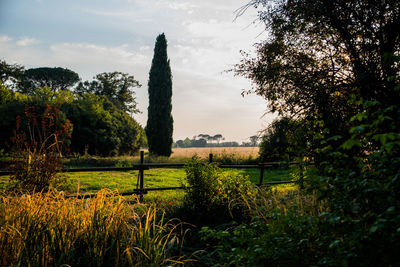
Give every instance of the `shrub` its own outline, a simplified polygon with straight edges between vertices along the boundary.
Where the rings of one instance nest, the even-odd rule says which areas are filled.
[[[247,195],[249,196],[254,195],[255,191],[254,187],[251,183],[248,176],[244,176],[239,173],[234,171],[228,172],[224,172],[213,163],[203,163],[195,156],[192,161],[186,166],[186,182],[188,186],[183,201],[183,210],[187,213],[182,215],[187,217],[194,222],[200,224],[210,224],[227,222],[233,218],[241,220],[243,210],[238,200]]]
[[[37,115],[33,106],[26,107],[25,112],[27,129],[25,132],[21,126],[22,117],[18,116],[13,139],[15,153],[14,156],[15,161],[11,168],[14,172],[10,177],[10,188],[29,192],[36,191],[48,190],[50,186],[56,187],[61,185],[65,180],[57,173],[61,167],[61,156],[64,151],[64,147],[70,137],[71,125],[68,119],[63,118],[58,107],[46,103],[46,107],[41,117]]]
[[[218,186],[218,182],[219,170],[216,164],[203,163],[196,157],[194,157],[191,162],[188,163],[185,168],[186,174],[186,181],[188,186],[186,190],[186,194],[183,200],[184,206],[190,210],[206,212],[209,211],[212,206],[217,203]]]

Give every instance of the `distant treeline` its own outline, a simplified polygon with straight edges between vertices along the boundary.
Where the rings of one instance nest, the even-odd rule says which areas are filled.
[[[212,135],[204,134],[200,134],[190,139],[188,137],[183,140],[177,140],[173,145],[174,147],[179,148],[202,147],[253,147],[258,146],[258,142],[259,138],[258,136],[253,136],[249,137],[249,142],[242,142],[240,145],[237,141],[224,142],[220,142],[226,139],[220,134]]]
[[[72,125],[72,131],[68,149],[73,153],[99,155],[104,156],[135,153],[142,146],[146,146],[146,137],[142,126],[133,119],[131,114],[138,112],[134,95],[133,88],[141,86],[131,75],[119,72],[97,74],[92,81],[82,82],[78,74],[68,69],[58,68],[38,68],[25,70],[22,66],[15,64],[8,64],[0,59],[0,113],[2,117],[0,124],[0,150],[9,151],[13,145],[11,139],[17,126],[17,116],[21,117],[20,126],[28,132],[26,117],[32,114],[26,114],[27,107],[33,107],[34,114],[40,119],[48,104],[57,106],[60,110],[60,119],[64,121],[69,120]]]

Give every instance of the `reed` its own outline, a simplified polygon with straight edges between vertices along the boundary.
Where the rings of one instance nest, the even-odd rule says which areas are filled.
[[[28,195],[3,195],[0,199],[0,266],[59,266],[65,264],[73,266],[158,266],[184,264],[188,260],[179,255],[179,247],[182,243],[183,230],[182,223],[176,220],[165,220],[162,212],[153,206],[147,206],[137,202],[132,204],[133,199],[128,199],[108,190],[101,190],[96,197],[88,199],[66,198],[62,192],[53,191]]]

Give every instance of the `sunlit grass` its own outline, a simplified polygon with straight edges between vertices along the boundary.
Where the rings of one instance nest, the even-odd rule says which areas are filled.
[[[249,162],[256,162],[258,157],[259,149],[258,147],[205,147],[201,148],[173,148],[172,153],[170,157],[160,157],[150,156],[147,149],[143,149],[144,153],[144,162],[151,162],[174,163],[187,163],[195,155],[204,160],[207,161],[211,152],[212,152],[214,161],[227,162],[237,164]],[[138,152],[136,155],[130,156],[99,157],[97,156],[84,156],[68,158],[63,159],[63,163],[65,167],[80,167],[103,166],[114,166],[120,164],[140,164],[140,157]]]
[[[78,185],[82,194],[87,193],[95,193],[103,188],[107,188],[120,193],[127,192],[131,192],[138,187],[138,171],[126,171],[124,172],[114,171],[88,172],[65,173],[68,179],[67,193],[73,193],[77,191]],[[151,169],[144,172],[144,188],[161,187],[169,187],[180,186],[186,175],[184,168],[162,168],[160,169]],[[158,200],[163,199],[167,201],[174,201],[181,198],[184,194],[183,190],[168,190],[164,191],[153,191],[148,193],[145,197],[146,200]],[[264,182],[279,181],[292,179],[288,170],[273,169],[275,170],[264,170]],[[252,183],[259,183],[260,169],[221,169],[221,171],[228,172],[236,171],[243,175],[248,175]],[[0,189],[5,188],[8,182],[8,176],[2,176],[0,179]]]
[[[177,221],[166,221],[162,213],[152,206],[146,206],[139,203],[131,205],[132,199],[121,197],[107,190],[101,190],[95,198],[87,199],[65,198],[63,194],[54,191],[29,195],[3,195],[0,199],[0,266],[59,266],[65,264],[72,266],[168,266],[185,262],[184,258],[180,256],[173,257],[171,251],[177,252],[182,241],[181,223]]]

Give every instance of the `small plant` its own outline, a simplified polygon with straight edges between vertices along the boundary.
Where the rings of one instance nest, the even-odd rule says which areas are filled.
[[[115,163],[115,167],[132,167],[133,163],[126,159],[122,159],[124,160],[118,160],[116,164]]]
[[[255,195],[255,188],[251,183],[248,176],[244,176],[238,172],[233,171],[227,172],[217,167],[217,165],[212,163],[203,163],[195,156],[190,163],[185,168],[187,176],[186,177],[186,194],[183,199],[183,209],[187,212],[182,216],[189,216],[191,221],[197,224],[206,224],[223,223],[233,219],[240,219],[244,210],[240,200],[243,195],[250,196]]]
[[[20,190],[32,192],[37,191],[48,190],[50,186],[56,187],[62,184],[65,180],[62,176],[57,174],[61,166],[61,159],[64,148],[70,137],[72,126],[69,120],[62,117],[59,107],[47,103],[45,109],[41,117],[36,114],[34,106],[29,106],[25,108],[25,119],[17,115],[16,122],[16,130],[14,130],[14,135],[11,140],[14,145],[14,163],[10,168],[15,172],[10,177],[10,188],[14,190]],[[26,122],[26,127],[23,127],[22,122]]]
[[[205,212],[209,211],[213,204],[217,202],[219,168],[214,164],[202,163],[195,155],[190,163],[185,166],[186,176],[186,181],[188,186],[183,202],[186,207],[192,210]]]

